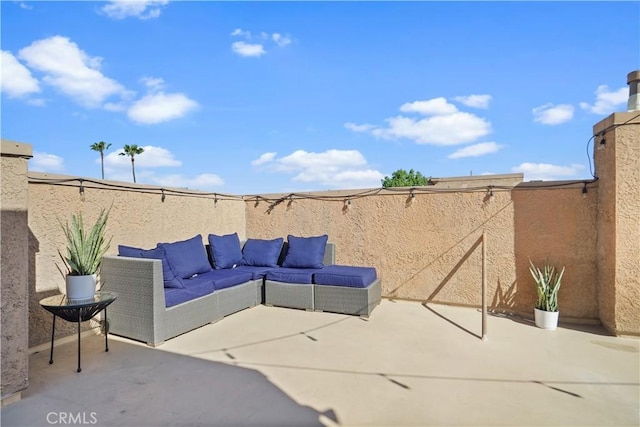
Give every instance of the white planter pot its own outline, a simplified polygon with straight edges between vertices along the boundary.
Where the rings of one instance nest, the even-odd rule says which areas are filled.
[[[86,275],[78,276],[66,275],[66,295],[68,299],[74,300],[89,299],[95,297],[97,278],[95,274],[93,275]]]
[[[542,310],[535,308],[534,311],[535,319],[535,323],[537,327],[548,330],[555,330],[557,327],[559,315],[559,312],[550,312]]]

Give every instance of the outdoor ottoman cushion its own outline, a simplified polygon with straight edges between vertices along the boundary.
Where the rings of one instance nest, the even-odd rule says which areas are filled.
[[[371,267],[343,266],[341,265],[331,265],[314,274],[314,283],[318,285],[322,285],[341,286],[359,288],[365,288],[375,281],[377,277],[375,268]]]

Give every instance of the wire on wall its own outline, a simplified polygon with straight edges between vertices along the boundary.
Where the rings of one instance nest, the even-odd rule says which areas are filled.
[[[426,194],[466,193],[483,192],[490,197],[494,197],[495,191],[512,191],[515,186],[502,186],[490,185],[462,188],[435,188],[435,186],[411,187],[377,188],[354,192],[347,194],[343,193],[334,195],[329,194],[289,193],[280,197],[269,197],[261,195],[253,195],[239,196],[220,193],[211,193],[196,191],[160,188],[148,188],[123,184],[107,183],[84,178],[75,178],[55,179],[30,177],[28,183],[79,187],[80,194],[83,199],[86,191],[91,188],[129,191],[146,194],[159,194],[162,202],[169,196],[204,198],[212,199],[216,205],[219,200],[228,200],[254,202],[254,207],[258,207],[262,201],[268,204],[267,214],[271,212],[277,206],[286,201],[289,208],[297,200],[311,200],[342,203],[347,209],[351,207],[352,201],[365,197],[376,196],[392,196],[400,194],[404,194],[411,200]],[[531,187],[520,188],[522,190],[566,187],[583,183],[583,193],[587,185],[598,181],[597,177],[592,180],[580,180],[544,183]],[[85,183],[96,184],[96,187],[87,187]]]

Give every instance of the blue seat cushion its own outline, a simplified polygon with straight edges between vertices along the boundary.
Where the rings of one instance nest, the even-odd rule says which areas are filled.
[[[210,294],[213,292],[213,286],[211,281],[195,281],[189,285],[188,283],[185,288],[181,289],[169,288],[164,288],[165,296],[165,306],[170,307]],[[186,281],[189,282],[194,279],[190,279]]]
[[[187,289],[183,288],[182,289],[170,288],[164,288],[165,298],[165,305],[168,309],[168,307],[172,307],[193,299],[193,296],[189,293]]]
[[[166,254],[163,248],[157,248],[148,250],[122,245],[118,245],[118,251],[120,256],[151,259],[160,259],[162,262],[164,288],[176,288],[181,289],[185,287],[180,277],[175,276],[166,258]]]
[[[192,276],[191,278],[187,279],[183,279],[184,287],[191,292],[194,297],[202,296],[211,293],[215,292],[215,287],[211,277],[207,277],[209,273],[204,273],[204,274]]]
[[[208,259],[202,240],[202,236],[199,234],[190,239],[169,243],[159,243],[157,247],[165,249],[166,258],[171,269],[177,277],[183,278],[189,278],[195,274],[199,274],[207,272],[211,270],[211,266]]]
[[[195,277],[195,279],[202,280],[210,280],[213,284],[215,290],[220,290],[248,282],[252,280],[252,272],[242,271],[236,268],[234,269],[214,270]]]
[[[208,238],[211,254],[214,264],[214,269],[225,269],[232,268],[242,263],[243,257],[240,241],[237,233],[232,233],[234,234],[222,235],[209,234]]]
[[[242,265],[255,266],[278,267],[278,261],[284,240],[280,238],[270,240],[256,239],[248,239],[245,244],[242,250]]]
[[[361,288],[365,288],[375,281],[377,277],[376,269],[372,267],[342,266],[341,265],[331,265],[314,274],[314,283],[318,285],[326,285],[350,287]]]
[[[263,279],[266,277],[267,272],[279,267],[252,266],[245,265],[240,265],[233,270],[239,271],[248,272],[252,274],[252,280],[256,280]]]
[[[283,267],[298,268],[322,268],[328,235],[309,237],[299,237],[288,235],[287,239],[288,247],[286,255],[282,265]]]
[[[286,283],[309,284],[313,284],[313,275],[322,269],[302,268],[290,268],[282,267],[267,272],[266,279],[269,280]]]

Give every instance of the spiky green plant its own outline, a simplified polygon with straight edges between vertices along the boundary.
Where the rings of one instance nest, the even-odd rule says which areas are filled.
[[[542,268],[537,267],[530,261],[530,265],[529,269],[536,283],[537,287],[538,300],[535,308],[550,312],[554,312],[558,311],[558,292],[561,286],[562,278],[565,270],[564,266],[560,272],[547,260]]]
[[[67,269],[67,274],[72,275],[89,275],[96,274],[98,270],[103,256],[109,248],[111,240],[106,241],[105,235],[106,227],[109,211],[103,209],[98,218],[89,231],[87,231],[84,226],[82,213],[73,214],[71,220],[71,224],[59,221],[65,234],[67,242],[66,251],[66,257],[59,253]]]

